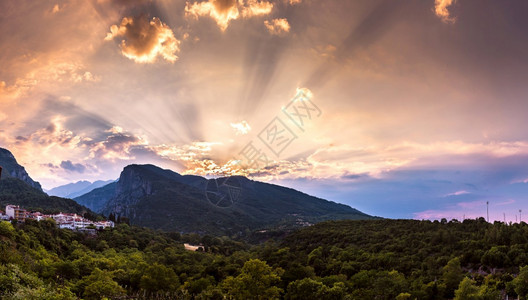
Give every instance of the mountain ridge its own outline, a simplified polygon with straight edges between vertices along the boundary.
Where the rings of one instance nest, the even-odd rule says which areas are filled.
[[[41,186],[39,182],[34,181],[29,175],[23,166],[18,163],[14,155],[8,150],[4,148],[0,148],[0,166],[2,166],[2,171],[1,178],[5,178],[12,177],[19,179],[25,182],[32,187],[38,190],[43,191]]]
[[[140,165],[134,164],[124,168],[118,181],[74,199],[79,203],[105,215],[113,214],[117,217],[128,217],[132,224],[166,230],[174,230],[188,232],[239,234],[248,230],[281,226],[302,226],[326,220],[351,219],[368,219],[372,217],[346,205],[318,198],[293,189],[272,184],[255,181],[241,176],[226,177],[211,179],[193,175],[184,175],[152,165]]]
[[[15,156],[8,149],[0,148],[0,166],[2,166],[2,172],[0,180],[0,209],[3,209],[7,204],[19,205],[23,208],[32,211],[39,211],[45,213],[57,213],[61,212],[78,213],[92,219],[98,217],[91,210],[70,199],[52,196],[48,196],[42,189],[39,183],[33,180],[25,170],[25,168],[17,163]]]

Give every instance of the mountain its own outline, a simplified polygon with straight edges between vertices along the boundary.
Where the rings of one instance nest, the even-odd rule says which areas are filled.
[[[101,211],[110,198],[112,198],[115,192],[116,182],[112,182],[100,188],[93,189],[93,190],[78,197],[74,198],[75,201],[81,205],[85,206],[90,209],[94,211]]]
[[[42,191],[41,185],[37,182],[32,179],[31,178],[26,171],[24,167],[18,164],[13,154],[8,150],[0,147],[0,165],[2,169],[1,179],[11,177],[17,178],[25,182],[32,187]]]
[[[199,176],[183,175],[151,165],[132,165],[125,167],[116,183],[95,190],[74,200],[107,215],[111,214],[129,218],[132,224],[166,230],[220,234],[237,234],[250,230],[281,227],[304,226],[326,220],[349,219],[368,219],[372,217],[348,206],[314,197],[286,187],[254,181],[244,177],[236,176],[213,179],[207,179]]]
[[[92,211],[70,199],[50,196],[43,192],[39,183],[32,180],[25,170],[23,166],[19,165],[11,152],[0,147],[0,165],[2,168],[2,174],[0,180],[0,209],[3,210],[7,204],[19,205],[23,208],[32,211],[40,211],[44,213],[66,212],[82,214],[88,214],[87,216],[96,217]]]
[[[47,195],[63,197],[72,199],[88,193],[97,188],[99,188],[113,182],[113,180],[105,181],[99,180],[94,182],[84,181],[80,181],[56,187],[46,192],[49,194]]]

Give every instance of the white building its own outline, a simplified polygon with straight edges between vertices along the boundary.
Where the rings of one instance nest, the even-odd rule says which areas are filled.
[[[74,230],[79,229],[85,229],[89,227],[93,227],[97,229],[103,229],[108,227],[112,228],[115,226],[114,222],[108,220],[96,222],[86,219],[80,215],[67,213],[61,213],[53,215],[45,215],[39,212],[35,212],[29,213],[24,209],[22,209],[18,206],[12,205],[6,205],[6,214],[4,215],[0,214],[0,219],[8,219],[6,220],[15,219],[23,222],[26,218],[30,218],[39,221],[49,218],[52,218],[56,223],[59,228]]]
[[[6,215],[7,215],[9,219],[15,219],[19,221],[24,221],[26,217],[26,211],[25,209],[21,209],[19,206],[11,205],[7,205],[6,208]]]

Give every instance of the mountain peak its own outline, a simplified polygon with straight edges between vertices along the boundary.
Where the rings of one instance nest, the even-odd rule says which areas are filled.
[[[42,191],[41,185],[30,177],[23,166],[19,165],[15,157],[9,150],[0,147],[0,165],[3,169],[2,174],[1,173],[2,178],[12,177],[17,178],[25,182],[34,188],[39,189],[37,190]]]
[[[242,176],[235,176],[210,179],[193,175],[181,175],[175,172],[152,165],[129,165],[123,169],[118,181],[93,191],[74,200],[106,215],[111,213],[117,216],[127,217],[134,224],[158,229],[208,233],[239,234],[247,229],[296,226],[302,226],[325,220],[348,219],[367,219],[371,217],[346,205],[324,200],[286,187],[255,181]]]
[[[15,160],[16,163],[16,160],[13,154],[8,150],[4,148],[0,148],[0,159],[5,158],[10,158]]]

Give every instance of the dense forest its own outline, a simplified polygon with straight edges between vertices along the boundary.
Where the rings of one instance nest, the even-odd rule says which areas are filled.
[[[121,224],[114,228],[101,231],[94,235],[58,229],[52,220],[38,222],[30,220],[23,223],[0,222],[0,298],[5,299],[293,299],[501,299],[528,296],[528,224],[487,223],[483,218],[475,220],[454,221],[377,220],[324,222],[293,232],[256,232],[244,241],[205,235],[164,232]],[[199,245],[198,251],[189,251],[184,248],[184,243]],[[264,244],[253,242],[267,240]]]

